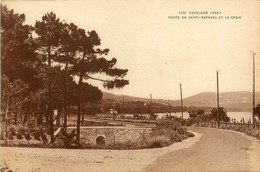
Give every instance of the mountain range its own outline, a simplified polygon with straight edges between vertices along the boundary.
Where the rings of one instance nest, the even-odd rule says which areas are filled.
[[[219,100],[220,98],[220,106],[224,107],[225,108],[229,111],[251,111],[252,107],[252,92],[244,91],[237,91],[235,92],[224,92],[220,93]],[[189,107],[193,106],[198,107],[216,107],[217,94],[214,92],[204,92],[183,99],[183,102],[184,106]],[[149,100],[148,98],[144,98],[125,95],[118,95],[110,93],[104,92],[103,93],[103,101],[115,101],[119,102],[123,101],[123,96],[125,102],[133,102],[137,101],[148,102]],[[166,105],[168,104],[169,100],[163,99],[153,99],[152,101],[156,103],[158,103]],[[171,104],[174,106],[180,106],[180,100],[170,100]],[[260,102],[260,92],[258,91],[255,95],[256,104]]]

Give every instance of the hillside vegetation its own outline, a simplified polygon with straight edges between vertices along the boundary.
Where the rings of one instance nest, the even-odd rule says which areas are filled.
[[[252,93],[247,91],[238,91],[236,92],[226,92],[220,93],[220,106],[224,107],[225,108],[229,111],[251,111],[252,105]],[[208,107],[215,107],[216,105],[216,93],[212,92],[204,92],[183,99],[184,106],[189,107],[195,106],[196,107],[205,107],[202,109],[206,109]],[[103,91],[103,96],[102,100],[105,102],[112,101],[117,102],[121,102],[122,104],[123,99],[123,95],[118,95],[110,93],[104,92]],[[139,101],[143,102],[147,102],[150,100],[147,98],[143,98],[131,96],[124,95],[124,98],[125,102],[134,102]],[[153,102],[156,103],[169,106],[168,105],[168,100],[160,99],[153,99]],[[180,106],[180,100],[171,100],[172,106]],[[260,103],[260,92],[256,92],[256,103]]]

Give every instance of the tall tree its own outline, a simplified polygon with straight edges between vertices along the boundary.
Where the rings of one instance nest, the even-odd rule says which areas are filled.
[[[85,124],[84,123],[84,116],[86,111],[86,107],[87,103],[96,103],[102,99],[102,95],[103,95],[102,91],[98,89],[99,88],[93,86],[90,84],[86,83],[82,83],[81,90],[81,94],[82,110],[82,116],[81,125]]]
[[[53,60],[57,57],[58,49],[60,45],[60,35],[62,28],[62,24],[60,21],[53,12],[51,12],[46,14],[42,17],[42,21],[36,21],[35,27],[35,31],[39,36],[38,38],[39,46],[37,50],[37,53],[41,54],[44,59],[46,59],[46,61],[48,65],[48,97],[49,101],[48,106],[48,112],[50,120],[49,122],[50,124],[51,142],[55,141],[54,140],[54,136],[53,115],[53,111],[52,82],[53,77],[52,72],[52,66]]]
[[[82,83],[90,79],[99,81],[103,82],[103,87],[110,89],[117,88],[121,88],[130,83],[128,81],[122,78],[127,74],[128,69],[119,69],[114,67],[117,61],[114,57],[110,60],[105,59],[102,55],[107,55],[109,51],[108,49],[102,50],[96,47],[100,45],[101,41],[97,33],[93,31],[87,33],[82,29],[78,29],[79,41],[78,58],[73,67],[74,76],[78,76],[78,97],[80,97],[81,92],[82,88]],[[76,139],[79,143],[80,139],[80,133],[81,101],[83,101],[79,98],[77,104],[77,132]],[[101,73],[105,75],[111,78],[101,79],[96,77],[93,75],[98,73]]]
[[[59,52],[59,56],[57,59],[57,61],[64,64],[64,83],[62,87],[63,87],[64,91],[64,126],[66,129],[67,125],[68,105],[68,78],[70,77],[70,73],[69,70],[75,58],[76,53],[78,49],[77,43],[78,41],[77,29],[78,29],[76,25],[72,24],[74,23],[68,24],[64,23],[62,27],[60,41],[61,47],[60,45]]]
[[[31,90],[33,90],[39,87],[39,83],[37,77],[36,78],[37,73],[35,67],[38,61],[34,52],[33,40],[32,39],[31,34],[33,30],[33,27],[23,24],[25,20],[25,15],[16,13],[12,10],[8,10],[6,6],[1,6],[1,73],[5,75],[9,78],[11,82],[17,79],[21,79],[26,82],[30,86]]]
[[[260,119],[260,104],[256,104],[258,105],[253,109],[253,114],[258,117],[259,121]]]
[[[38,68],[41,64],[35,52],[35,43],[33,39],[31,34],[33,30],[33,26],[25,25],[24,23],[25,19],[25,15],[16,13],[12,10],[8,10],[6,6],[1,6],[1,72],[3,83],[9,83],[7,84],[2,84],[1,91],[1,95],[9,95],[8,101],[2,96],[2,104],[4,107],[6,102],[8,115],[14,117],[16,124],[18,119],[24,117],[22,122],[25,122],[32,113],[31,104],[31,95],[35,94],[41,86],[40,81],[42,80],[38,78]],[[13,90],[19,89],[23,90],[21,94],[13,94]],[[17,97],[17,95],[22,95],[22,97]],[[26,84],[26,90],[24,88]]]
[[[28,84],[27,84],[23,81],[19,79],[15,80],[11,82],[5,75],[1,74],[1,118],[4,119],[5,119],[5,124],[6,130],[5,128],[6,134],[6,139],[7,137],[7,131],[8,121],[10,121],[10,119],[14,119],[15,121],[16,124],[17,122],[17,118],[21,116],[17,116],[17,114],[21,114],[22,110],[22,107],[28,100],[27,94]]]
[[[218,114],[219,112],[219,117],[218,117],[220,121],[230,122],[228,121],[230,121],[230,117],[227,116],[227,112],[225,111],[223,107],[219,107],[218,112],[219,110]],[[214,107],[211,111],[211,115],[214,120],[217,120],[217,109],[215,108]]]

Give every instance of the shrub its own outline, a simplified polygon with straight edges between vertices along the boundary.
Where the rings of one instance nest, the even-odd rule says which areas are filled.
[[[1,131],[0,138],[0,140],[4,140],[4,135],[3,131]]]
[[[192,133],[191,132],[187,132],[187,136],[189,137],[193,137],[196,136]]]
[[[22,135],[26,135],[24,134],[29,133],[29,128],[25,126],[18,126],[16,129],[16,131],[22,134]]]
[[[32,134],[35,140],[40,140],[41,136],[40,132],[33,132]]]
[[[186,131],[182,128],[178,128],[177,130],[178,134],[184,134],[185,132]]]
[[[22,135],[20,134],[22,133],[17,133],[17,139],[23,139]]]
[[[173,143],[176,142],[181,142],[181,139],[179,134],[177,133],[176,133],[171,136],[171,140]]]
[[[180,134],[179,136],[180,142],[185,139],[189,137],[188,136],[183,134]]]
[[[162,145],[161,141],[157,140],[156,139],[153,143],[152,141],[151,148],[158,148],[162,147]]]
[[[10,131],[8,134],[8,138],[9,140],[13,140],[13,135]]]
[[[31,140],[32,139],[30,135],[30,133],[25,133],[25,139],[27,140]]]
[[[229,122],[230,121],[230,117],[227,116],[227,112],[225,111],[223,107],[219,107],[218,110],[218,117],[220,121],[224,121]],[[217,109],[215,108],[214,107],[211,111],[212,118],[216,120],[217,120]]]

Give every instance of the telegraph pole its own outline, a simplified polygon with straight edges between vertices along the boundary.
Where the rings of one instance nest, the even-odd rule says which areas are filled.
[[[219,127],[219,82],[218,75],[218,71],[216,71],[217,75],[217,117],[218,129]]]
[[[150,114],[150,119],[152,115],[152,94],[150,94],[150,104],[149,102],[150,106],[149,105],[150,109],[149,107]]]
[[[171,117],[172,106],[171,102],[170,105],[170,115]]]
[[[254,115],[255,101],[255,57],[256,53],[251,51],[251,52],[253,56],[253,100],[252,109],[253,107],[252,112],[252,117],[253,125],[255,123],[254,120]]]
[[[122,106],[123,104],[122,113],[124,113],[124,95],[123,97],[123,102]]]
[[[180,92],[181,100],[181,104],[182,116],[182,120],[183,118],[183,106],[182,93],[182,84],[180,82]]]

